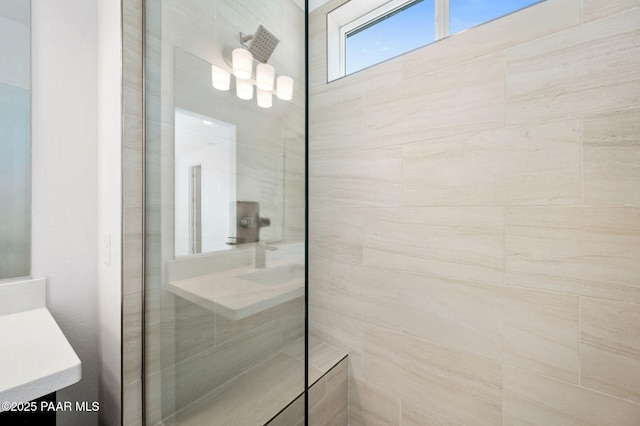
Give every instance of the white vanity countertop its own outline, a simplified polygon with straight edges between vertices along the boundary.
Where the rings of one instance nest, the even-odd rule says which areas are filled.
[[[304,277],[286,282],[281,285],[267,286],[239,278],[244,275],[254,273],[259,270],[251,266],[224,272],[170,282],[167,287],[169,291],[190,301],[233,320],[238,320],[248,316],[304,295]],[[286,263],[278,262],[268,266],[274,268],[287,265]]]
[[[25,402],[41,397],[77,382],[81,379],[81,362],[50,313],[44,305],[44,279],[0,284],[0,362],[0,412],[4,402],[14,403]]]

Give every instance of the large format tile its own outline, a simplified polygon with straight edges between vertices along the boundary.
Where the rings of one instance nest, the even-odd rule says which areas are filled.
[[[633,302],[640,302],[640,216],[640,208],[634,207],[513,207],[506,210],[505,248],[505,280],[507,285],[544,289],[567,293]]]
[[[310,134],[310,145],[309,149],[311,157],[316,157],[325,153],[337,150],[351,149],[362,146],[362,96],[358,97],[334,104],[324,108],[318,108],[314,109],[310,117],[309,136]]]
[[[401,319],[404,332],[440,345],[500,361],[502,357],[502,322],[503,316],[502,309],[501,286],[488,285],[458,280],[404,273],[396,273],[394,277],[390,272],[378,271],[376,273],[386,278],[400,287],[402,304],[398,305],[397,314]]]
[[[634,8],[640,7],[640,5],[637,0],[618,0],[612,1],[590,0],[582,0],[583,4],[582,21],[586,22],[615,14]]]
[[[640,45],[637,40],[640,29],[637,23],[640,19],[640,7],[623,13],[602,19],[507,49],[506,53],[507,67],[507,123],[511,124],[545,120],[640,104],[640,76],[637,72],[640,62]]]
[[[363,216],[363,210],[352,208],[337,208],[335,209],[310,209],[309,214],[309,238],[310,252],[314,257],[318,256],[346,263],[360,264],[362,260]]]
[[[310,335],[318,339],[334,346],[348,353],[349,370],[357,375],[361,375],[362,347],[364,339],[363,336],[363,331],[366,325],[359,321],[352,318],[323,309],[311,306],[309,310]]]
[[[578,296],[553,293],[546,293],[524,289],[507,287],[500,290],[502,296],[502,360],[505,364],[520,367],[536,373],[577,384],[579,367],[578,352],[578,336],[579,332],[578,311]]]
[[[326,74],[322,77],[323,81],[311,88],[310,104],[312,115],[316,108],[325,108],[334,105],[338,102],[349,100],[362,95],[368,91],[373,87],[383,90],[391,90],[402,81],[402,74],[403,64],[401,58],[395,58],[333,81],[326,84]],[[365,140],[366,145],[374,142],[369,140]],[[379,144],[375,144],[367,146],[380,146]]]
[[[280,322],[276,320],[265,324],[212,349],[201,352],[176,364],[175,369],[168,368],[166,380],[168,384],[175,383],[176,397],[176,404],[178,409],[183,408],[196,399],[203,396],[244,371],[277,352],[281,347],[281,337]]]
[[[400,425],[400,397],[361,378],[351,376],[349,383],[349,422],[350,426],[395,426]]]
[[[326,374],[323,378],[326,382],[326,388],[324,393],[319,400],[315,401],[309,395],[310,401],[310,406],[313,402],[313,406],[309,411],[309,424],[315,426],[348,426],[348,366],[347,359],[343,359],[329,371]]]
[[[309,167],[310,182],[309,204],[310,208],[389,206],[399,206],[401,202],[401,148],[397,147],[336,154],[317,158]]]
[[[528,373],[524,371],[507,367],[504,371],[504,425],[587,426],[615,425],[620,426],[637,426],[640,422],[640,405],[572,385]]]
[[[597,299],[583,298],[581,302],[581,314],[580,359],[581,385],[640,403],[640,304],[622,303]]]
[[[414,142],[457,133],[465,133],[504,125],[504,55],[499,52],[462,64],[443,69],[386,87],[373,86],[364,96],[364,119],[363,130],[366,143],[373,146],[384,146]]]
[[[479,207],[466,209],[452,208],[418,208],[376,209],[365,212],[364,223],[365,234],[364,239],[364,265],[395,269],[457,279],[466,279],[474,281],[499,284],[503,284],[503,207]]]
[[[423,405],[444,417],[460,423],[479,425],[491,425],[500,424],[502,420],[502,367],[498,363],[438,346],[422,340],[372,327],[365,333],[365,351],[363,359],[364,378],[399,395],[404,400]]]
[[[462,426],[462,423],[457,422],[432,410],[432,409],[424,407],[423,405],[409,401],[402,401],[401,422],[401,426],[423,426],[427,425],[432,426]]]
[[[310,304],[315,307],[321,308],[335,313],[390,329],[400,330],[402,316],[398,313],[403,311],[403,302],[400,297],[402,277],[394,276],[390,271],[381,271],[360,266],[343,264],[334,261],[323,259],[319,259],[311,265],[310,276],[312,283],[310,290]]]
[[[495,129],[473,134],[434,139],[403,146],[403,204],[412,206],[427,205],[453,205],[574,204],[580,201],[581,191],[581,126],[579,120],[568,120],[535,125]]]
[[[401,285],[402,301],[397,310],[404,332],[440,345],[484,357],[567,381],[577,383],[578,369],[578,296],[544,293],[530,290],[404,273],[398,274],[377,270],[380,279]]]
[[[584,118],[584,146],[583,150],[584,164],[584,201],[588,204],[627,204],[640,205],[640,107],[607,112],[590,116]]]
[[[172,420],[175,426],[195,426],[211,424],[213,418],[218,425],[252,425],[265,424],[278,414],[280,410],[296,399],[304,391],[304,366],[300,361],[280,352],[244,372],[215,391],[178,413]]]

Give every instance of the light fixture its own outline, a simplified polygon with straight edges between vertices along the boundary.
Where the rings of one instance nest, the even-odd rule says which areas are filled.
[[[245,100],[249,100],[253,98],[253,85],[251,80],[236,79],[236,94],[238,98]]]
[[[272,92],[270,91],[263,90],[259,88],[257,88],[257,104],[259,107],[266,108],[270,108],[272,105]]]
[[[291,77],[282,75],[283,76],[278,76],[276,80],[277,84],[276,96],[280,99],[285,100],[291,100],[293,93],[293,80]]]
[[[273,91],[275,72],[275,68],[269,64],[263,63],[259,63],[256,68],[256,86],[260,89],[264,91]]]
[[[222,69],[212,65],[211,70],[212,68],[211,76],[212,74],[212,83],[213,87],[219,90],[225,91],[229,90],[230,86],[230,73]]]
[[[223,69],[212,64],[211,69],[212,87],[222,91],[230,90],[231,80],[231,73],[235,76],[236,92],[237,97],[244,100],[249,100],[253,98],[253,92],[254,84],[257,88],[256,93],[258,107],[267,108],[272,107],[274,94],[281,100],[291,100],[293,96],[293,78],[284,75],[276,77],[275,67],[266,63],[280,41],[260,24],[255,34],[251,35],[240,34],[240,43],[248,48],[236,48],[232,50],[231,67],[223,65]],[[255,79],[252,80],[254,59],[258,61],[255,72]]]
[[[236,78],[242,80],[247,80],[251,79],[252,74],[253,62],[253,57],[251,53],[247,50],[243,48],[237,48],[232,51],[232,61],[233,73]]]

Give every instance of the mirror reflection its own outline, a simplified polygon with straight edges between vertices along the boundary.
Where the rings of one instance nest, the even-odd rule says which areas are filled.
[[[0,279],[13,277],[26,276],[30,274],[30,2],[26,0],[0,0],[0,233]]]
[[[235,191],[236,159],[236,129],[235,125],[183,109],[177,108],[175,114],[175,256],[183,256],[227,249],[226,243],[232,231],[231,211],[236,199]]]

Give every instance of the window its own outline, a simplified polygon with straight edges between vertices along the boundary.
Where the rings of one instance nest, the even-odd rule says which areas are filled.
[[[352,0],[327,14],[328,58],[328,80],[331,81],[415,49],[447,36],[489,21],[540,1],[539,0],[359,0]]]
[[[435,27],[433,0],[417,0],[404,5],[397,9],[360,25],[358,20],[342,28],[344,34],[345,52],[345,71],[346,75],[427,44],[435,40],[434,25]]]

